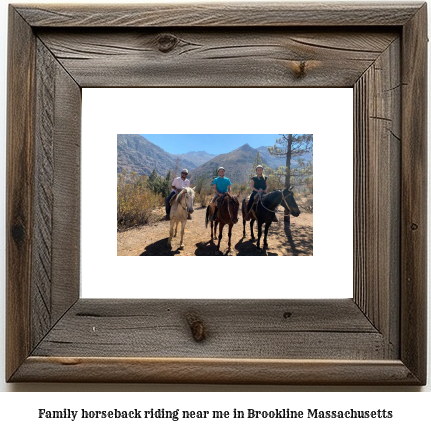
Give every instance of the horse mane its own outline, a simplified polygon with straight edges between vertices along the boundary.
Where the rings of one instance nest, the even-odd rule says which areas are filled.
[[[178,203],[180,202],[181,197],[185,192],[186,194],[185,188],[181,190],[182,191],[178,193],[175,199],[175,202]]]
[[[192,196],[193,199],[194,197],[194,191],[193,189],[189,187],[186,187],[182,189],[181,192],[178,193],[175,199],[175,202],[178,203],[179,203],[182,195],[184,194],[188,194]]]
[[[273,197],[279,194],[283,195],[282,194],[282,190],[276,190],[269,193],[263,195],[262,200],[263,201],[267,201],[265,200],[271,201]]]
[[[223,199],[221,203],[223,203],[226,197],[228,197],[231,201],[236,202],[237,202],[239,206],[239,201],[237,197],[238,196],[233,195],[229,192],[226,192],[224,195]]]

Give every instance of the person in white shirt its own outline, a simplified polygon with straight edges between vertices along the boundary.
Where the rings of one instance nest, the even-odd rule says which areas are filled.
[[[167,197],[166,202],[166,220],[170,220],[170,215],[169,217],[171,207],[170,202],[171,198],[176,194],[180,192],[183,188],[192,186],[189,179],[187,179],[188,174],[188,170],[184,168],[181,172],[181,176],[174,179],[172,183],[172,190],[171,194]],[[187,218],[191,219],[191,217],[189,213]]]

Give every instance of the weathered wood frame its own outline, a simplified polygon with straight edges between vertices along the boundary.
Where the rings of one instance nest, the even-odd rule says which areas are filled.
[[[404,4],[340,3],[317,4],[279,3],[272,4],[130,5],[48,5],[10,6],[9,29],[7,152],[7,351],[6,379],[10,382],[35,381],[314,384],[367,384],[422,385],[426,383],[426,146],[426,53],[427,35],[426,4],[408,2]],[[82,87],[135,87],[158,86],[353,87],[355,104],[354,159],[354,298],[342,300],[92,300],[79,298],[80,124]]]

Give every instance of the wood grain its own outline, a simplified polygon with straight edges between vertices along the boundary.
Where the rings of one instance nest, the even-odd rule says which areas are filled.
[[[80,128],[81,118],[80,89],[41,41],[37,39],[37,79],[36,83],[35,162],[34,187],[35,193],[33,270],[32,295],[34,306],[32,312],[32,329],[33,345],[37,344],[63,314],[79,297],[79,258],[80,180],[79,170],[80,160]]]
[[[143,358],[29,357],[16,374],[15,381],[58,382],[106,382],[109,375],[109,382],[118,383],[130,382],[163,383],[231,384],[312,385],[397,385],[402,386],[419,384],[418,380],[405,366],[401,361],[343,360],[258,360],[187,358]]]
[[[354,199],[354,248],[355,300],[362,310],[381,333],[388,337],[388,357],[395,358],[399,356],[399,339],[397,331],[393,330],[399,311],[399,293],[392,287],[399,284],[399,272],[400,246],[399,241],[400,219],[400,195],[401,179],[399,173],[401,162],[401,130],[400,114],[401,98],[400,37],[394,41],[364,73],[355,85],[354,99],[355,111],[355,134]]]
[[[401,250],[401,357],[416,375],[422,380],[426,380],[426,361],[427,339],[426,326],[419,323],[426,320],[427,254],[427,101],[425,96],[427,92],[427,9],[425,4],[403,30],[403,40],[404,52],[402,72],[402,163],[401,170],[402,174],[401,197],[402,201],[401,222],[401,233],[402,237]]]
[[[422,3],[418,2],[382,3],[356,2],[300,3],[279,2],[260,4],[246,3],[227,3],[208,2],[191,4],[162,4],[141,6],[132,4],[124,5],[52,5],[34,6],[16,5],[17,10],[31,26],[36,27],[174,27],[191,27],[258,26],[374,26],[401,26],[413,17]]]
[[[245,29],[221,29],[159,31],[141,30],[115,32],[111,30],[74,32],[66,31],[51,31],[43,29],[37,34],[81,87],[164,87],[169,86],[192,87],[321,87],[352,87],[366,69],[368,69],[397,36],[394,32],[377,31],[368,33],[358,32],[327,31],[313,32],[301,30],[260,29],[252,31]]]
[[[32,258],[32,300],[33,304],[32,317],[32,344],[36,345],[42,339],[52,326],[51,313],[52,272],[53,220],[52,208],[53,204],[54,162],[54,138],[53,134],[55,118],[54,113],[50,108],[54,106],[55,94],[55,87],[52,83],[56,73],[56,62],[44,45],[37,41],[36,72],[36,84],[37,92],[35,113],[36,117],[35,164],[34,187],[35,198],[34,203],[34,218],[35,222],[34,241],[35,246]]]
[[[33,165],[34,113],[35,109],[34,98],[34,84],[35,40],[31,29],[12,8],[9,15],[8,75],[7,124],[7,183],[6,214],[7,267],[6,274],[7,291],[6,296],[7,304],[6,323],[7,327],[6,342],[7,355],[6,364],[6,374],[8,378],[25,360],[33,347],[30,327],[31,299],[31,273],[34,195],[31,185],[33,178]]]
[[[210,301],[198,300],[105,300],[101,301],[82,299],[76,304],[35,349],[34,356],[119,356],[188,357],[247,358],[251,359],[272,358],[308,358],[385,359],[384,339],[357,307],[352,300],[325,301],[262,301],[244,300],[230,301],[214,300]],[[190,315],[202,323],[206,336],[203,342],[197,344],[189,325]],[[112,339],[119,340],[119,344],[111,343]]]

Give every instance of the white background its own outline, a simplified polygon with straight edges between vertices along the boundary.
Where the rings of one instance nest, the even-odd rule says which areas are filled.
[[[134,384],[124,385],[102,384],[7,384],[0,378],[0,422],[4,429],[23,426],[47,429],[70,429],[77,424],[80,430],[93,429],[95,424],[101,425],[106,429],[117,429],[125,423],[112,421],[83,424],[79,422],[69,423],[65,421],[37,422],[37,408],[59,409],[68,408],[104,409],[127,406],[129,408],[156,408],[161,405],[166,408],[203,409],[209,407],[213,409],[246,408],[259,406],[263,409],[283,407],[309,408],[311,404],[321,408],[368,408],[392,408],[397,414],[396,425],[405,429],[423,429],[429,424],[430,384],[423,388],[385,387],[312,387],[258,386],[152,385]],[[6,52],[7,18],[7,2],[0,2],[0,141],[0,171],[3,175],[0,184],[5,184]],[[301,429],[314,430],[316,425],[325,429],[372,429],[381,430],[389,422],[371,421],[321,421],[300,422]],[[0,302],[0,312],[3,317],[5,308],[4,299],[5,236],[3,228],[0,232],[1,289]],[[175,423],[174,427],[186,426],[189,431],[193,427],[219,428],[221,426],[232,428],[231,422],[221,424],[215,420],[203,423],[195,422]],[[264,426],[287,429],[298,422],[264,422],[247,422],[248,429],[260,429]],[[0,320],[0,369],[4,370],[4,319]],[[4,186],[0,190],[0,202],[3,210],[0,214],[0,221],[4,227]],[[142,429],[149,428],[145,423],[140,422],[127,429]],[[111,394],[110,391],[122,391],[127,392],[122,394]],[[236,393],[228,391],[254,391],[251,393]],[[161,425],[152,423],[153,429]],[[171,391],[181,391],[185,393],[177,394]],[[28,3],[17,0],[13,3]],[[75,391],[85,391],[76,395]],[[382,390],[394,393],[381,393]],[[85,3],[96,3],[90,0]],[[395,426],[392,420],[389,425]],[[166,426],[174,425],[166,422]],[[55,3],[65,3],[58,0]],[[32,394],[35,390],[40,393]],[[413,393],[422,391],[427,393]],[[51,3],[46,0],[42,3]]]
[[[83,89],[82,202],[82,297],[89,298],[342,298],[352,298],[353,286],[353,89],[284,89],[280,88],[242,89],[197,88],[153,89]],[[146,133],[205,133],[210,134],[261,133],[289,133],[313,133],[314,145],[314,173],[313,256],[241,256],[221,258],[217,256],[144,256],[117,256],[116,207],[117,134]],[[216,267],[228,271],[230,283],[208,283]],[[184,267],[178,283],[166,274],[173,268]],[[160,113],[165,111],[167,100],[171,114],[168,124]],[[221,246],[226,247],[227,237],[225,233]],[[211,153],[216,151],[210,148],[201,148]],[[242,221],[233,228],[242,229]],[[149,281],[157,281],[157,290]],[[166,238],[170,227],[166,223]],[[192,122],[184,121],[185,118],[193,118]],[[187,244],[187,233],[183,239]],[[246,276],[250,281],[244,282]]]

